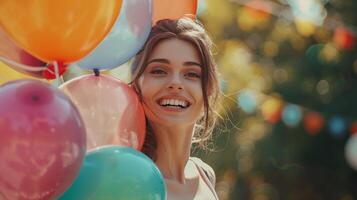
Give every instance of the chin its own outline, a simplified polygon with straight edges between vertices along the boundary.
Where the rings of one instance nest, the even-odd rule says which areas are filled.
[[[149,119],[150,123],[158,125],[164,127],[185,127],[192,126],[195,124],[196,120],[185,118],[171,117],[159,118],[155,117],[150,119],[148,116],[148,121]]]

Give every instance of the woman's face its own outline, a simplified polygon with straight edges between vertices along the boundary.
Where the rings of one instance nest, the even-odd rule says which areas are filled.
[[[187,125],[193,125],[203,113],[203,97],[201,83],[201,64],[199,55],[196,48],[190,43],[179,39],[169,39],[159,42],[151,53],[146,64],[145,70],[139,79],[138,85],[141,91],[145,113],[149,121],[152,123],[168,126]]]

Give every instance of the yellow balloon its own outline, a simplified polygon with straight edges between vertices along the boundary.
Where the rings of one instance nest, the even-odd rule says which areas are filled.
[[[2,62],[0,62],[0,85],[1,85],[9,81],[25,78],[26,78],[36,79],[32,77],[25,75],[22,73],[16,71],[12,69],[6,65]]]
[[[0,24],[12,39],[20,45],[25,50],[41,60],[49,62],[56,61],[67,63],[77,61],[86,55],[98,45],[110,30],[116,19],[119,14],[122,3],[122,0],[0,0]]]

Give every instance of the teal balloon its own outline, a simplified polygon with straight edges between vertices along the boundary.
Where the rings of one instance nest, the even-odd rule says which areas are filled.
[[[89,70],[96,69],[100,70],[111,69],[118,67],[126,62],[131,58],[138,53],[145,43],[151,30],[152,12],[152,0],[123,0],[123,5],[120,14],[107,37],[95,49],[76,64],[83,69]]]
[[[106,146],[87,153],[84,163],[77,178],[70,188],[58,199],[61,200],[166,200],[166,190],[164,180],[159,170],[152,161],[152,160],[142,153],[132,148],[116,146]]]

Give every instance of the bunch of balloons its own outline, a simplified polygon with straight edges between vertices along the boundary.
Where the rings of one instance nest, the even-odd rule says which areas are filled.
[[[144,143],[146,127],[145,115],[140,100],[135,92],[130,86],[111,76],[100,74],[100,70],[108,70],[118,67],[129,60],[138,53],[145,43],[150,33],[152,24],[161,19],[168,18],[174,19],[187,15],[194,17],[197,9],[197,0],[79,0],[75,1],[69,0],[54,1],[50,0],[24,1],[0,0],[0,60],[10,68],[31,77],[50,79],[58,79],[73,63],[83,69],[93,70],[96,74],[80,76],[61,85],[58,89],[42,81],[26,79],[9,82],[0,86],[0,199],[6,200],[83,199],[166,199],[166,191],[163,178],[155,164],[140,151]],[[5,66],[0,63],[0,74]]]

